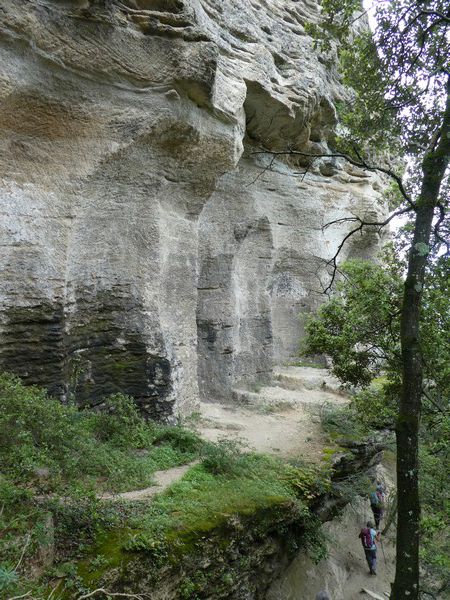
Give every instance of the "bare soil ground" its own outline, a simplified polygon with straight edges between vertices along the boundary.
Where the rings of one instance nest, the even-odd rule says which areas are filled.
[[[236,391],[236,404],[230,405],[211,403],[202,405],[200,423],[198,428],[202,436],[213,441],[221,439],[240,439],[251,448],[261,452],[273,453],[285,457],[304,457],[307,461],[319,462],[328,443],[320,423],[320,414],[325,404],[342,405],[348,402],[337,381],[329,375],[328,370],[304,367],[286,367],[276,371],[274,385],[261,388],[258,392]],[[395,550],[393,529],[378,550],[378,575],[373,577],[369,573],[361,543],[358,537],[359,531],[372,516],[368,500],[359,498],[344,510],[340,517],[324,525],[324,530],[328,538],[329,557],[316,565],[304,554],[300,554],[293,562],[280,580],[274,583],[266,600],[314,600],[317,592],[324,589],[328,591],[332,600],[355,600],[378,597],[387,599],[395,568]],[[379,477],[385,481],[389,490],[394,488],[390,468],[380,467]]]
[[[130,501],[147,499],[152,497],[163,490],[182,477],[195,462],[188,464],[161,471],[157,471],[154,473],[155,485],[143,489],[113,494],[111,493],[105,493],[98,496],[100,499],[107,500],[126,500]]]
[[[309,461],[318,462],[327,443],[320,422],[320,413],[325,404],[341,405],[347,403],[347,399],[339,392],[337,382],[324,369],[289,367],[276,372],[274,385],[261,388],[258,392],[236,391],[237,402],[231,406],[215,403],[201,403],[201,417],[198,430],[204,438],[214,441],[225,438],[240,440],[250,448],[257,451],[277,454],[284,457],[302,456]]]
[[[285,367],[275,371],[273,385],[263,387],[257,391],[236,390],[234,404],[202,403],[199,421],[195,427],[204,438],[213,441],[223,439],[240,440],[248,449],[275,454],[284,457],[304,457],[306,461],[319,462],[323,455],[323,451],[329,444],[320,424],[321,411],[326,404],[342,405],[348,402],[337,381],[329,375],[328,370],[309,367]],[[332,600],[354,600],[375,597],[387,598],[394,572],[395,547],[392,538],[385,539],[378,551],[378,573],[376,577],[369,575],[358,533],[367,520],[372,517],[368,501],[360,498],[345,508],[340,517],[323,526],[329,540],[329,557],[317,565],[313,564],[306,554],[299,554],[280,579],[273,584],[267,596],[267,600],[313,600],[318,590],[327,589]],[[103,494],[103,499],[140,500],[152,497],[183,476],[193,463],[155,473],[156,485],[143,489],[117,494]],[[380,475],[392,489],[392,479],[389,471],[381,467]],[[364,589],[376,595],[371,597]]]

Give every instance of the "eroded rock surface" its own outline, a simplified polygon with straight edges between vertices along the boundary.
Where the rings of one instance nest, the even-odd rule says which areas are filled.
[[[193,410],[200,396],[210,399],[230,398],[234,389],[270,379],[273,364],[283,362],[296,353],[304,315],[317,305],[327,274],[324,266],[347,231],[346,227],[321,229],[328,221],[353,214],[369,216],[383,211],[375,179],[330,159],[296,160],[254,152],[292,148],[314,153],[324,151],[335,122],[334,102],[343,95],[333,68],[316,53],[303,25],[318,19],[318,4],[311,0],[122,0],[0,0],[0,150],[1,195],[0,368],[16,372],[30,382],[42,384],[64,400],[72,393],[81,404],[99,405],[106,394],[118,391],[132,394],[146,414],[162,418]],[[344,254],[372,254],[379,242],[378,237],[364,237],[347,246]]]

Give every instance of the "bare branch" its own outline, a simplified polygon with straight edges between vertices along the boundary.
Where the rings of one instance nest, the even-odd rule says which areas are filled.
[[[253,155],[260,154],[269,154],[273,156],[293,155],[316,159],[319,158],[342,158],[354,166],[366,170],[373,172],[380,172],[385,174],[395,181],[401,194],[410,207],[415,210],[415,205],[404,187],[402,178],[390,169],[369,164],[363,160],[356,160],[348,154],[342,153],[310,153],[293,150],[278,151],[263,150],[250,153]]]
[[[359,231],[362,231],[363,227],[363,224],[360,224],[358,227],[350,231],[343,239],[339,245],[337,250],[334,256],[326,263],[330,266],[332,266],[331,280],[327,286],[324,290],[324,294],[326,294],[331,290],[335,280],[337,272],[337,259],[342,250],[346,243],[349,238]]]
[[[433,400],[423,388],[422,389],[422,393],[427,399],[442,415],[446,416],[448,413]]]
[[[331,289],[335,280],[338,268],[337,261],[340,254],[348,239],[356,233],[363,230],[364,227],[378,227],[378,232],[397,216],[413,211],[412,207],[406,207],[406,208],[396,211],[383,221],[365,221],[356,216],[352,217],[346,217],[329,222],[322,227],[322,232],[328,227],[332,225],[353,222],[359,223],[358,227],[348,232],[339,245],[334,255],[327,263],[332,269],[331,278],[330,282],[324,290],[324,293],[328,293]]]
[[[248,187],[252,185],[258,181],[262,175],[272,168],[273,164],[275,160],[276,156],[274,154],[271,159],[270,163],[265,167],[257,175],[250,183],[248,183],[246,187]]]
[[[26,538],[26,541],[22,550],[22,552],[18,562],[14,568],[15,572],[19,568],[21,564],[25,553],[27,549],[31,539],[31,536],[28,534]]]
[[[311,162],[310,162],[306,168],[306,169],[302,175],[301,181],[303,182],[307,174],[312,166],[313,166],[314,162],[316,159],[313,158]]]
[[[438,203],[437,206],[440,212],[440,215],[434,227],[434,235],[436,239],[443,244],[446,248],[446,254],[449,255],[450,253],[450,241],[442,237],[439,232],[439,229],[446,217],[445,208],[441,203]]]
[[[7,600],[20,600],[20,599],[28,597],[32,593],[31,590],[21,595],[8,598]]]
[[[131,598],[137,600],[142,600],[145,598],[150,598],[149,594],[140,594],[113,592],[108,591],[103,588],[98,588],[98,589],[78,597],[77,600],[84,600],[90,598],[99,593],[101,593],[108,597],[112,597]]]
[[[337,225],[349,222],[357,222],[364,226],[373,226],[381,228],[385,227],[391,221],[395,218],[404,214],[411,212],[413,209],[409,207],[396,211],[383,221],[365,221],[357,216],[350,217],[346,217],[334,220],[327,223],[322,227],[322,231],[329,227],[333,225]]]
[[[450,24],[450,14],[446,15],[438,11],[432,10],[434,11],[427,10],[423,10],[419,13],[419,17],[421,15],[434,16],[438,17],[441,22],[444,22]]]

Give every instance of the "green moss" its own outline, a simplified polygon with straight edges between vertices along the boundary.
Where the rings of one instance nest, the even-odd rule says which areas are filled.
[[[94,584],[99,583],[105,572],[113,568],[125,566],[130,559],[130,555],[123,549],[126,542],[135,532],[128,528],[124,528],[103,533],[99,535],[88,556],[77,564],[77,572],[85,584],[90,587]],[[93,558],[97,556],[101,556],[105,559],[97,568],[92,568]]]
[[[114,372],[119,373],[129,370],[132,370],[138,367],[140,363],[140,360],[132,357],[127,357],[127,360],[122,359],[114,360],[109,361],[109,369]]]
[[[57,597],[61,600],[72,600],[74,596],[74,589],[78,592],[92,590],[101,585],[105,577],[115,570],[122,572],[126,571],[128,565],[132,559],[132,555],[124,550],[124,541],[136,532],[125,527],[101,533],[97,536],[95,543],[91,545],[84,558],[73,563],[67,563],[67,568],[59,569],[62,573],[66,570],[66,575],[61,581],[57,589]],[[47,592],[52,591],[50,586]]]
[[[251,554],[255,544],[263,544],[274,536],[282,540],[286,551],[296,552],[302,535],[306,546],[319,549],[316,554],[322,556],[324,552],[319,540],[318,528],[307,505],[326,489],[326,476],[312,466],[287,464],[273,457],[254,454],[237,454],[231,451],[230,461],[237,463],[232,469],[227,462],[227,475],[208,472],[206,465],[214,466],[207,461],[191,468],[182,479],[173,484],[149,504],[142,503],[127,517],[126,526],[99,535],[86,556],[77,563],[76,575],[67,581],[69,585],[78,585],[78,589],[94,589],[101,586],[120,590],[131,581],[139,581],[145,590],[151,590],[161,577],[168,573],[186,573],[180,585],[186,598],[201,597],[213,580],[215,590],[223,590],[224,595],[244,573],[252,573],[257,565]],[[198,555],[207,556],[211,567],[207,573],[198,572]]]
[[[47,578],[63,578],[59,592],[63,600],[67,600],[97,587],[132,584],[134,576],[150,590],[164,568],[178,571],[187,560],[190,569],[197,568],[194,561],[208,541],[216,576],[215,584],[221,589],[231,585],[231,580],[222,577],[222,565],[233,558],[236,549],[244,556],[256,538],[263,544],[269,534],[290,539],[290,523],[304,528],[309,516],[308,504],[323,492],[322,475],[306,465],[287,464],[274,457],[242,452],[238,445],[230,443],[205,445],[196,434],[180,427],[165,427],[144,421],[129,398],[119,395],[110,398],[105,412],[78,411],[74,406],[61,406],[37,389],[26,389],[15,379],[0,379],[0,396],[3,400],[0,422],[8,424],[11,444],[4,462],[8,475],[18,479],[13,483],[6,479],[3,492],[4,502],[11,496],[3,517],[17,519],[15,497],[23,488],[37,494],[32,470],[25,470],[26,465],[54,468],[43,484],[47,493],[65,496],[64,503],[56,497],[47,501],[44,509],[52,514],[59,564]],[[102,502],[94,495],[98,487],[126,486],[148,479],[156,468],[167,467],[202,456],[203,462],[194,466],[179,480],[151,501],[134,503]],[[12,563],[16,563],[23,545],[17,544],[17,555],[11,555]],[[28,527],[24,514],[24,528]]]
[[[332,447],[324,447],[322,450],[322,461],[327,464],[331,464],[335,456],[342,453],[347,453],[348,449],[342,447],[337,445],[336,445]]]
[[[5,543],[0,545],[0,563],[16,565],[22,553],[24,535],[30,535],[30,548],[36,551],[42,541],[42,515],[50,514],[54,527],[55,543],[59,564],[69,564],[98,536],[85,566],[79,561],[80,574],[67,574],[72,578],[91,581],[101,576],[102,570],[115,568],[114,548],[119,542],[123,546],[127,538],[121,535],[119,541],[113,533],[109,539],[109,548],[99,547],[98,533],[128,525],[131,513],[130,504],[103,503],[95,495],[102,490],[124,491],[146,487],[152,483],[154,471],[188,463],[199,456],[204,443],[197,434],[181,427],[164,426],[145,420],[140,416],[132,399],[121,394],[105,399],[105,412],[78,410],[73,404],[65,405],[49,397],[45,391],[36,387],[25,387],[16,377],[0,374],[0,430],[9,431],[0,448],[1,475],[0,480],[0,502]],[[7,591],[17,595],[30,583],[19,577],[20,581],[12,582]],[[29,500],[35,495],[45,495],[48,499],[37,510]],[[104,564],[94,558],[104,556]],[[30,560],[39,559],[29,554]]]
[[[194,466],[186,475],[153,501],[144,514],[139,517],[140,532],[129,541],[126,548],[139,551],[148,549],[152,552],[161,541],[178,548],[189,547],[195,539],[220,528],[236,515],[246,518],[265,511],[283,510],[294,504],[304,507],[324,490],[319,486],[321,475],[312,469],[298,468],[271,457],[246,453],[239,459],[245,463],[239,475],[229,477],[208,473],[203,465]]]

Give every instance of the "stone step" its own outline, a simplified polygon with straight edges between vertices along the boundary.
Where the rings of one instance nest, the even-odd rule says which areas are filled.
[[[279,367],[274,370],[274,384],[288,390],[318,390],[331,391],[341,393],[342,391],[340,382],[336,378],[331,375],[327,369],[310,367]]]
[[[313,389],[304,388],[290,389],[277,385],[273,386],[265,386],[257,393],[241,389],[235,389],[233,392],[233,398],[236,403],[245,406],[270,407],[281,409],[287,409],[302,406],[309,409],[312,407],[320,407],[327,403],[345,403],[346,399],[332,391],[323,388]]]

